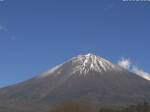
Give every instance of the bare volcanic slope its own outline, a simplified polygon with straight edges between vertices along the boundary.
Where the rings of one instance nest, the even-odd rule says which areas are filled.
[[[48,109],[54,105],[62,102],[73,101],[79,101],[86,102],[102,106],[122,106],[142,102],[145,100],[150,103],[150,82],[124,69],[117,65],[111,63],[111,62],[100,57],[92,54],[88,54],[86,55],[80,55],[69,60],[64,63],[59,65],[40,75],[30,80],[14,85],[4,88],[0,89],[0,112],[15,112],[47,112]]]

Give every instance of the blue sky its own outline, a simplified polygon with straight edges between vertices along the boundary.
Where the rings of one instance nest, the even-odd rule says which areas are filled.
[[[72,57],[81,54],[85,54],[90,52],[103,57],[115,63],[122,57],[129,58],[136,65],[148,72],[150,72],[150,66],[149,59],[150,55],[149,51],[150,45],[150,13],[149,15],[150,7],[150,2],[124,2],[121,0],[1,0],[0,3],[0,87],[6,86],[12,84],[29,79],[41,73],[58,64],[59,64]]]

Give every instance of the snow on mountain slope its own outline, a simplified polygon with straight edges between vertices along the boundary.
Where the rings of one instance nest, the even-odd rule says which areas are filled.
[[[115,67],[117,66],[113,64],[107,60],[104,59],[95,55],[88,53],[90,54],[84,55],[80,55],[72,59],[72,63],[77,65],[74,69],[73,73],[74,71],[74,73],[79,72],[80,74],[84,74],[84,75],[88,73],[89,71],[93,71],[101,73],[102,72],[111,71],[117,69],[115,70],[119,70],[119,67]]]
[[[48,75],[54,74],[56,75],[61,74],[61,70],[62,71],[64,66],[69,63],[70,75],[77,74],[84,75],[84,76],[90,72],[96,72],[100,73],[107,72],[116,71],[120,71],[124,69],[119,66],[114,64],[113,64],[109,61],[93,54],[89,53],[90,54],[83,55],[79,55],[76,57],[74,57],[70,60],[69,60],[62,64],[56,66],[40,76],[41,77],[50,76]]]

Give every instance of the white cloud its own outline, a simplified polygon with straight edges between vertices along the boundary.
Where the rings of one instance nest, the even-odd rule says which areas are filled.
[[[129,59],[122,58],[122,59],[118,61],[118,65],[125,69],[126,69],[132,72],[145,79],[150,81],[150,74],[141,69],[140,69],[134,65],[133,65]]]
[[[150,82],[150,74],[144,71],[143,70],[136,67],[133,67],[132,70],[133,72],[142,77],[145,79],[149,80]]]
[[[126,59],[122,58],[122,59],[118,61],[118,65],[125,69],[130,69],[131,63],[129,59]]]

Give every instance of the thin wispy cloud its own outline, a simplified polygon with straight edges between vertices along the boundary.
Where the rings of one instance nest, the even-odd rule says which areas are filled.
[[[0,0],[0,2],[4,2],[6,0]]]
[[[12,32],[9,31],[8,28],[4,27],[5,26],[0,25],[0,32],[6,32],[4,33],[8,34],[9,37],[8,38],[13,41],[17,39],[16,38],[12,33]]]
[[[1,25],[0,26],[0,31],[7,31],[9,30],[5,27]]]
[[[126,69],[132,72],[145,79],[150,81],[150,74],[141,69],[134,65],[132,63],[129,59],[122,58],[122,59],[118,61],[118,65],[125,69]]]
[[[104,5],[104,9],[102,9],[106,12],[110,12],[117,8],[118,8],[118,2],[116,1],[109,1]]]
[[[13,41],[17,39],[15,38],[17,37],[13,36],[9,38]]]
[[[4,3],[5,5],[5,0],[0,0],[0,8],[3,7]]]
[[[112,10],[115,6],[115,3],[110,3],[108,4],[104,7],[104,11],[108,11]]]
[[[0,32],[3,28],[2,25],[1,27],[0,25]]]

